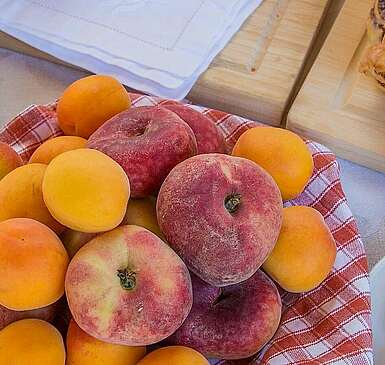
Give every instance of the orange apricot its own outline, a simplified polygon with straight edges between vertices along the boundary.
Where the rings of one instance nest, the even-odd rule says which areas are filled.
[[[195,350],[188,347],[180,346],[170,346],[161,348],[150,353],[137,363],[137,365],[209,365],[208,361],[205,357]]]
[[[17,153],[7,144],[2,142],[0,142],[0,180],[10,172],[16,168],[22,165],[23,165],[23,163],[21,159]]]
[[[0,223],[0,304],[11,310],[30,310],[45,307],[57,301],[64,294],[64,280],[69,260],[68,255],[61,241],[51,229],[39,222],[28,218],[13,218]]]
[[[93,75],[78,80],[71,84],[64,92],[57,105],[57,113],[59,125],[66,135],[76,135],[85,138],[87,138],[107,120],[124,110],[128,109],[131,105],[131,101],[128,93],[120,82],[111,76],[101,75]]]
[[[332,269],[336,256],[336,245],[333,236],[324,221],[323,217],[318,211],[313,208],[304,206],[294,206],[283,209],[283,222],[280,234],[277,242],[272,252],[263,265],[263,270],[284,289],[290,292],[298,293],[312,290],[316,287],[325,279]]]
[[[280,189],[283,200],[289,200],[294,198],[302,192],[311,177],[313,170],[313,161],[311,153],[303,140],[293,132],[283,129],[271,127],[256,127],[248,130],[241,135],[234,147],[232,155],[249,159],[255,162],[265,169],[274,179]]]
[[[67,365],[136,365],[141,358],[146,354],[146,347],[142,346],[129,346],[107,343],[99,340],[89,335],[78,326],[74,320],[71,320],[68,330],[67,337]]]
[[[53,158],[64,152],[76,149],[83,148],[86,146],[87,140],[81,137],[75,136],[59,136],[46,141],[36,149],[30,158],[29,163],[42,163],[47,165],[51,162]]]
[[[94,233],[111,230],[119,225],[124,217],[130,193],[129,180],[121,166],[108,156],[96,150],[90,149],[77,149],[62,153],[51,161],[46,170],[42,186],[44,200],[51,214],[62,224],[74,230],[83,232]]]
[[[62,232],[64,227],[53,218],[46,206],[43,199],[42,188],[42,183],[47,165],[34,163],[18,167],[3,178],[0,182],[0,222],[12,218],[29,218],[34,219],[46,225],[58,233]]]
[[[12,323],[0,331],[0,364],[5,365],[64,365],[66,357],[63,339],[58,330],[47,322],[37,319],[25,319]]]

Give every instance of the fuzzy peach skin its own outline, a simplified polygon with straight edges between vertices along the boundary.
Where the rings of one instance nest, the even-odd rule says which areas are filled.
[[[294,293],[307,292],[317,287],[325,279],[332,269],[336,256],[336,245],[334,239],[321,214],[314,208],[303,206],[284,207],[283,214],[283,225],[277,243],[272,252],[263,265],[263,268],[269,276],[273,278],[283,289]]]
[[[202,355],[198,352],[193,349],[187,347],[181,346],[168,346],[156,350],[150,353],[141,360],[137,365],[210,365],[207,359]]]
[[[64,365],[66,357],[65,349],[63,339],[57,329],[47,322],[36,319],[25,319],[12,323],[0,331],[0,364],[5,365]]]
[[[278,327],[281,315],[281,298],[275,285],[268,276],[259,270],[249,279],[241,283],[223,288],[218,288],[211,286],[193,275],[192,279],[194,300],[192,310],[184,323],[167,341],[174,344],[192,347],[207,357],[226,359],[238,359],[250,357],[256,353],[272,338]]]
[[[56,317],[57,313],[60,308],[58,301],[48,306],[32,310],[22,311],[18,311],[12,310],[0,305],[0,330],[1,330],[8,325],[18,320],[30,318],[39,319],[52,323]]]
[[[71,320],[68,330],[66,343],[67,345],[67,358],[66,365],[135,365],[143,358],[146,353],[146,348],[143,346],[128,346],[105,343],[89,335],[78,326],[74,320]]]
[[[106,155],[98,151],[84,148],[65,152],[54,158],[48,166],[43,181],[42,188],[44,201],[50,212],[57,220],[65,226],[77,231],[95,233],[111,230],[120,224],[124,216],[130,194],[130,184],[124,171],[116,162]]]
[[[215,286],[224,286],[238,283],[252,276],[271,252],[278,237],[282,219],[282,202],[280,192],[272,177],[256,164],[249,160],[218,154],[207,154],[193,157],[177,165],[167,177],[160,190],[157,202],[157,216],[160,227],[170,245],[183,259],[191,271],[207,282]]]
[[[166,104],[161,106],[175,113],[191,127],[195,135],[197,143],[197,154],[214,153],[226,153],[226,143],[223,135],[216,125],[206,116],[200,112],[184,105],[168,105]]]
[[[136,225],[141,226],[149,230],[155,234],[162,239],[164,238],[157,221],[156,212],[156,199],[153,197],[146,197],[148,198],[136,199],[130,199],[127,206],[127,210],[124,219],[123,217],[122,225]]]
[[[16,168],[0,181],[0,221],[18,217],[23,218],[29,218],[34,219],[48,226],[57,233],[63,232],[64,227],[52,217],[43,200],[42,187],[43,179],[47,166],[43,164],[32,163]]]
[[[42,163],[47,165],[51,162],[53,158],[64,152],[72,150],[81,148],[85,148],[87,140],[83,138],[75,136],[59,136],[46,141],[36,149],[30,158],[29,163]]]
[[[17,153],[7,144],[2,142],[0,142],[0,180],[10,172],[16,168],[22,165],[23,165],[23,163],[21,159]]]
[[[96,131],[89,139],[87,147],[98,150],[108,155],[121,165],[127,174],[130,180],[132,197],[138,198],[156,194],[165,178],[172,168],[180,162],[196,154],[197,150],[195,135],[189,126],[173,112],[160,107],[137,107],[123,112],[112,118]]]
[[[64,294],[64,279],[69,260],[67,253],[60,240],[51,229],[37,221],[26,218],[13,218],[0,223],[0,304],[12,310],[31,310],[47,306],[57,301]]]
[[[65,285],[68,303],[74,319],[85,332],[102,341],[129,346],[141,346],[156,343],[169,336],[181,325],[191,309],[192,301],[192,293],[190,275],[185,265],[172,249],[153,233],[141,227],[129,225],[119,227],[109,232],[99,235],[81,248],[71,261],[67,272]]]

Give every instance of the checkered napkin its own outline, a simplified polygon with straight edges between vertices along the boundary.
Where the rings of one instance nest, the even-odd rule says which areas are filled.
[[[315,166],[314,173],[305,191],[296,199],[285,203],[285,206],[298,205],[311,206],[321,212],[336,241],[338,249],[336,262],[332,272],[318,288],[306,294],[292,294],[282,291],[283,311],[281,324],[275,336],[255,358],[241,361],[211,361],[214,365],[299,364],[343,364],[360,365],[373,364],[370,317],[370,295],[367,262],[363,244],[358,233],[356,224],[346,200],[339,177],[339,169],[334,155],[323,146],[314,142],[306,141],[312,153]],[[44,140],[62,134],[56,122],[55,103],[45,106],[31,106],[17,116],[0,131],[0,141],[10,144],[26,162],[32,153]],[[191,106],[210,117],[225,135],[230,149],[241,134],[248,128],[258,125],[258,123],[214,110]],[[133,106],[159,105],[170,102],[166,100],[135,94],[131,94]]]

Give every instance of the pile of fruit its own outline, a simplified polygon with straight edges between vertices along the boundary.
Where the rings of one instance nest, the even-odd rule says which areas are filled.
[[[221,131],[208,117],[191,108],[175,102],[153,107],[131,107],[129,95],[120,83],[110,77],[98,75],[78,80],[66,89],[57,106],[58,122],[65,135],[48,140],[36,149],[26,165],[8,145],[0,144],[0,364],[77,365],[208,365],[208,358],[241,359],[253,356],[272,338],[279,325],[281,314],[281,300],[276,284],[289,292],[302,292],[314,289],[326,278],[332,268],[336,254],[335,242],[320,213],[310,207],[298,206],[283,208],[283,202],[299,195],[312,175],[313,161],[305,143],[293,132],[271,127],[258,127],[247,130],[238,140],[230,155]]]

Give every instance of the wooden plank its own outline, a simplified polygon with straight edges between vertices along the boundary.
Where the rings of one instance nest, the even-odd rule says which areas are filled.
[[[194,103],[205,105],[274,125],[280,125],[291,94],[309,49],[323,13],[329,0],[265,0],[260,6],[249,18],[227,46],[214,60],[207,71],[201,76],[188,96]],[[0,47],[9,48],[56,62],[60,61],[4,34],[0,34]]]
[[[202,104],[270,124],[275,125],[280,125],[286,108],[290,100],[290,95],[300,74],[301,70],[323,14],[328,4],[328,0],[265,0],[260,7],[246,22],[230,43],[217,57],[210,67],[200,78],[188,96],[194,103]]]
[[[358,163],[385,172],[385,93],[378,88],[374,81],[359,73],[358,68],[364,53],[369,44],[366,35],[366,23],[372,0],[347,0],[305,82],[292,107],[288,116],[287,127],[308,137],[317,140],[333,149],[340,156]]]

